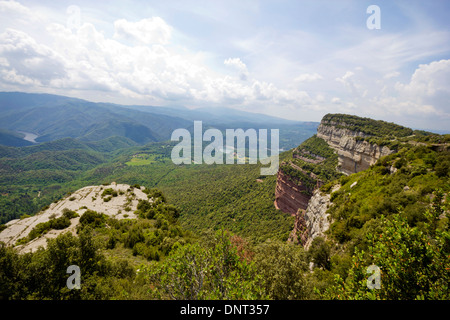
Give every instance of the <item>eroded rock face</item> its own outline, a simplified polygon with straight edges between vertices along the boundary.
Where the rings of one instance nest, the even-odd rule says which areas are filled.
[[[300,242],[307,250],[315,237],[323,236],[325,231],[329,228],[331,223],[329,215],[326,212],[331,204],[330,199],[330,194],[321,194],[318,188],[321,184],[317,177],[309,175],[318,182],[315,190],[308,190],[302,185],[301,181],[295,183],[279,170],[277,179],[275,207],[296,217],[293,230],[289,236],[289,240],[296,243]],[[347,175],[359,172],[367,169],[377,161],[380,157],[396,152],[385,146],[379,146],[359,138],[368,138],[371,136],[363,132],[347,129],[345,123],[328,122],[319,124],[316,136],[326,141],[331,148],[335,150],[338,156],[338,165],[337,170]],[[302,170],[293,164],[290,165],[295,169]]]
[[[357,141],[355,137],[360,137],[364,138],[370,136],[362,132],[357,132],[342,128],[336,128],[337,124],[325,125],[321,123],[318,128],[317,135],[320,138],[324,139],[338,154],[338,170],[347,175],[365,170],[375,163],[380,157],[388,155],[396,151],[394,151],[385,146],[373,145],[366,141]]]
[[[62,216],[65,208],[77,212],[80,216],[88,209],[96,211],[118,219],[127,218],[136,218],[134,212],[137,208],[138,200],[148,200],[147,194],[140,189],[135,188],[131,189],[129,185],[112,183],[111,185],[95,186],[88,186],[78,190],[70,195],[59,201],[50,205],[49,208],[31,217],[12,220],[6,223],[7,228],[0,232],[0,241],[8,245],[14,246],[19,239],[27,237],[31,230],[40,223],[46,222],[53,218],[58,218]],[[18,252],[24,252],[35,251],[39,246],[46,247],[47,239],[52,238],[56,238],[59,234],[67,232],[75,233],[79,221],[79,217],[71,219],[70,227],[60,230],[51,230],[44,235],[32,240],[24,245],[17,246]],[[111,196],[109,201],[104,201],[108,196],[102,196],[103,191],[107,189],[111,189],[117,192],[117,196]]]
[[[331,218],[327,211],[331,205],[330,198],[330,194],[322,194],[319,189],[315,190],[313,195],[310,199],[306,210],[301,209],[297,212],[293,230],[290,234],[288,241],[301,244],[307,251],[315,237],[323,237],[325,232],[329,229],[331,222]]]
[[[310,200],[307,208],[304,215],[305,225],[306,230],[307,234],[306,241],[302,243],[307,251],[315,237],[323,236],[325,231],[329,229],[331,223],[331,219],[330,214],[326,213],[328,209],[331,204],[330,199],[330,194],[323,194],[318,190],[316,190]]]
[[[311,191],[306,188],[301,182],[297,183],[293,182],[290,177],[285,174],[279,169],[277,176],[277,181],[275,193],[275,202],[274,204],[276,208],[284,212],[292,215],[296,215],[299,209],[306,209],[309,201],[311,197]]]

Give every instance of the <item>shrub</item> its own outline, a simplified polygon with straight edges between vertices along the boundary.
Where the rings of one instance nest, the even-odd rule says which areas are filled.
[[[450,162],[448,161],[442,161],[444,162],[439,162],[435,167],[435,171],[437,176],[440,177],[445,177],[449,176],[450,170]]]
[[[137,207],[137,209],[144,213],[150,209],[152,208],[152,205],[149,201],[145,200],[139,200]]]
[[[304,275],[308,268],[305,255],[303,248],[287,243],[268,241],[257,247],[253,261],[258,272],[264,279],[263,284],[267,293],[271,299],[283,300],[290,299],[304,299],[309,297],[309,291],[306,284],[306,280]]]
[[[211,247],[203,248],[199,244],[179,246],[177,250],[171,251],[170,255],[162,263],[154,264],[148,270],[147,275],[154,286],[151,290],[159,300],[167,298],[188,300],[199,299],[231,299],[250,300],[267,298],[261,285],[263,281],[262,276],[256,273],[254,267],[244,261],[240,261],[235,249],[231,244],[228,235],[218,235],[211,242]]]
[[[448,245],[449,233],[448,229],[437,229],[433,222],[438,219],[440,211],[435,208],[425,211],[425,217],[429,218],[429,223],[425,223],[423,230],[409,226],[406,220],[399,214],[393,215],[391,219],[381,218],[383,229],[381,233],[367,234],[368,238],[373,244],[369,255],[360,250],[356,250],[348,277],[346,281],[337,275],[335,285],[328,288],[325,297],[327,299],[368,299],[411,300],[415,299],[448,300],[450,296],[448,286],[450,279],[448,256],[450,252]],[[379,290],[368,290],[367,285],[367,276],[366,268],[373,264],[382,269],[381,278],[381,286]]]
[[[81,217],[79,222],[83,227],[88,225],[94,228],[100,227],[104,226],[107,216],[102,213],[98,213],[95,211],[88,209]]]
[[[157,230],[150,232],[148,236],[146,238],[146,244],[149,246],[157,246],[162,242],[163,238],[161,232]]]
[[[106,245],[106,249],[114,249],[117,243],[118,239],[117,235],[114,233],[112,233],[108,239],[108,241]]]
[[[62,216],[62,217],[50,219],[49,221],[37,224],[30,232],[27,237],[20,239],[18,243],[23,244],[36,238],[46,233],[52,229],[61,230],[66,228],[70,226],[70,220],[67,216]]]
[[[314,263],[316,266],[325,270],[330,270],[331,266],[330,259],[330,248],[327,242],[321,237],[316,237],[312,242],[311,246],[308,252],[308,256],[310,261]]]
[[[125,234],[124,239],[124,245],[129,248],[133,248],[137,243],[146,241],[145,240],[145,237],[144,237],[142,229],[138,227],[133,227],[129,232]]]
[[[118,192],[115,190],[111,188],[108,188],[104,190],[101,195],[103,197],[108,195],[113,197],[117,197],[118,196]]]
[[[62,211],[63,216],[69,218],[67,219],[71,219],[80,216],[76,212],[67,208],[64,208]]]
[[[68,217],[64,216],[59,218],[50,220],[49,223],[49,228],[52,229],[61,230],[66,228],[70,226],[70,220]]]

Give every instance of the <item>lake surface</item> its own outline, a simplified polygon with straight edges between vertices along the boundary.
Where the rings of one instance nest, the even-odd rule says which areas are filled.
[[[38,143],[34,140],[38,137],[38,135],[28,132],[20,131],[16,131],[25,135],[25,137],[23,139],[30,142],[34,143]]]

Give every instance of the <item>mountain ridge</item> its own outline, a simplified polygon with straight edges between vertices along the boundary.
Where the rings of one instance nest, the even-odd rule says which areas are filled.
[[[339,114],[327,114],[322,120],[317,130],[317,135],[309,139],[293,150],[290,156],[284,160],[278,172],[277,183],[275,191],[276,197],[274,204],[276,208],[295,216],[294,228],[290,236],[291,241],[303,243],[306,247],[310,246],[315,237],[320,237],[330,226],[326,212],[331,203],[329,195],[322,195],[318,191],[320,187],[339,177],[339,174],[330,178],[325,175],[319,176],[313,172],[319,173],[324,171],[320,169],[325,160],[334,158],[334,168],[327,168],[345,175],[350,175],[367,170],[382,158],[395,155],[403,148],[410,148],[416,145],[428,146],[437,150],[448,148],[449,144],[441,141],[450,141],[449,135],[445,136],[414,130],[392,123],[349,115]],[[333,152],[333,156],[321,145],[320,141],[324,141]],[[391,167],[389,171],[394,172],[396,168]]]
[[[160,142],[169,140],[173,131],[179,128],[185,128],[192,131],[194,120],[203,121],[205,126],[217,127],[220,131],[229,128],[280,128],[280,140],[285,149],[297,145],[296,139],[306,139],[319,123],[293,121],[270,116],[227,108],[197,109],[145,106],[121,105],[112,103],[92,102],[86,100],[55,95],[17,92],[0,92],[0,128],[11,132],[18,131],[31,132],[38,135],[36,142],[41,143],[69,137],[85,141],[95,141],[105,139],[115,135],[123,136],[139,144],[143,144],[151,142]],[[17,146],[27,144],[5,135],[4,139],[10,141],[10,145]]]

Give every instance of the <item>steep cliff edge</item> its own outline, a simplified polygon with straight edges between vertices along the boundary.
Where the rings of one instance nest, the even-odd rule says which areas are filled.
[[[304,142],[297,148],[293,149],[291,154],[282,161],[278,172],[275,193],[275,200],[274,204],[277,209],[295,216],[295,220],[294,227],[289,237],[289,241],[298,242],[305,244],[308,240],[309,234],[317,235],[316,229],[313,215],[317,210],[308,209],[312,203],[323,202],[318,200],[320,195],[315,195],[315,191],[328,181],[333,180],[342,175],[335,170],[338,163],[337,154],[328,145],[323,139],[319,138],[315,135]],[[308,217],[306,221],[306,218],[305,212],[308,212]],[[311,222],[307,226],[307,220]],[[311,202],[314,196],[315,200]]]
[[[327,211],[331,203],[329,194],[323,194],[318,190],[316,190],[312,198],[305,213],[304,221],[305,220],[307,236],[305,240],[302,241],[304,248],[308,250],[314,238],[321,236],[323,236],[325,231],[327,231],[331,223],[331,219],[327,213]]]
[[[333,123],[321,123],[318,128],[317,137],[321,138],[327,142],[331,148],[335,150],[338,155],[338,165],[337,169],[341,172],[347,175],[365,170],[375,163],[380,157],[388,155],[396,151],[390,149],[386,146],[381,146],[370,143],[364,139],[372,136],[363,132],[350,130],[342,127],[346,124],[344,123],[339,124],[331,122]]]
[[[299,209],[306,210],[309,201],[313,194],[314,190],[321,186],[328,181],[337,178],[342,175],[335,170],[338,163],[337,154],[328,145],[324,140],[314,135],[292,151],[281,163],[277,175],[277,182],[275,192],[275,207],[286,213],[296,215]]]
[[[399,145],[399,138],[407,139],[415,133],[413,130],[393,123],[348,115],[336,114],[327,114],[322,120],[315,135],[293,150],[291,156],[280,168],[277,179],[275,207],[296,217],[294,227],[289,237],[289,241],[299,242],[308,248],[315,237],[320,236],[329,228],[331,222],[328,218],[327,210],[331,203],[329,194],[323,194],[318,191],[319,186],[339,178],[341,174],[349,175],[366,170],[377,162],[380,158],[397,152]]]
[[[309,201],[311,197],[312,190],[304,184],[302,183],[300,179],[293,179],[293,177],[285,173],[280,169],[277,174],[277,181],[275,193],[275,200],[274,204],[276,208],[284,212],[292,215],[296,215],[299,209],[306,209]]]
[[[325,233],[329,228],[332,222],[333,222],[328,210],[332,205],[331,199],[331,192],[338,191],[341,185],[337,184],[330,193],[323,193],[318,189],[315,190],[313,195],[309,201],[306,210],[299,209],[294,223],[294,227],[287,241],[302,244],[304,248],[308,250],[311,245],[313,240],[317,237],[325,237]]]

